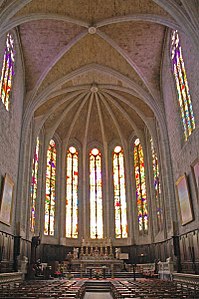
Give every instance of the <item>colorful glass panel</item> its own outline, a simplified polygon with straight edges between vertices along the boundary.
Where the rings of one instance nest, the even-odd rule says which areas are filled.
[[[136,196],[138,215],[138,224],[139,230],[140,232],[149,230],[148,229],[148,210],[147,206],[146,189],[145,168],[143,150],[139,139],[137,138],[134,143],[134,168],[135,174],[136,192]]]
[[[192,105],[189,89],[184,63],[182,55],[182,49],[180,44],[179,35],[177,30],[172,31],[171,44],[171,57],[173,65],[173,72],[175,79],[178,96],[179,106],[180,104],[181,117],[183,125],[185,140],[190,136],[192,132],[195,128],[195,123]]]
[[[90,174],[90,236],[92,239],[97,238],[95,239],[103,238],[103,212],[102,191],[102,160],[101,153],[97,148],[93,148],[90,152],[89,160]]]
[[[71,238],[77,238],[78,236],[78,153],[76,149],[76,148],[71,146],[68,150],[66,160],[67,169],[66,174],[66,237]]]
[[[114,199],[115,221],[115,237],[118,238],[124,238],[128,237],[127,216],[127,211],[126,194],[126,190],[124,164],[124,157],[122,148],[120,146],[116,146],[113,153],[113,179],[114,195]]]
[[[156,151],[155,151],[152,138],[150,139],[152,156],[153,174],[153,181],[155,197],[155,202],[157,219],[157,223],[158,231],[161,230],[162,226],[162,216],[161,197],[161,190],[160,175],[158,159]]]
[[[35,151],[34,149],[34,154],[32,166],[32,174],[31,191],[31,211],[30,224],[30,228],[32,232],[34,232],[35,226],[35,216],[36,204],[37,196],[38,178],[38,170],[39,152],[39,139],[37,136]]]
[[[7,35],[6,43],[6,47],[4,53],[3,63],[1,75],[0,84],[0,96],[1,100],[5,106],[7,111],[8,109],[9,111],[10,101],[10,94],[12,87],[12,78],[14,74],[14,60],[15,62],[14,56],[15,52],[14,51],[14,40],[11,34],[9,32]]]
[[[55,216],[56,196],[56,145],[54,141],[55,140],[51,140],[47,151],[47,159],[46,180],[46,189],[45,210],[45,217],[44,234],[47,235],[54,235]]]

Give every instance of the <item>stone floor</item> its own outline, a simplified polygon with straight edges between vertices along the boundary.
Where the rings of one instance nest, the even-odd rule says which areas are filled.
[[[106,292],[107,293],[99,292],[86,292],[84,298],[85,299],[113,299],[113,298],[110,293]]]

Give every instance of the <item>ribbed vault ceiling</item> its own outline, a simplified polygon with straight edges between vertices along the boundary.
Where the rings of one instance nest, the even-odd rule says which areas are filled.
[[[44,118],[46,118],[46,109],[48,106],[48,116],[45,122],[45,127],[47,131],[54,132],[58,132],[60,137],[64,140],[68,138],[76,138],[81,142],[87,141],[88,142],[95,140],[99,142],[111,142],[113,138],[117,138],[122,136],[126,139],[130,138],[133,131],[137,132],[145,126],[142,117],[148,118],[153,116],[152,110],[142,101],[140,99],[128,95],[124,92],[114,91],[109,87],[103,87],[95,85],[92,85],[86,90],[70,92],[63,97],[56,97],[49,101],[47,107],[45,103],[37,110],[36,117],[45,114]]]
[[[148,120],[157,117],[163,109],[160,93],[161,66],[166,27],[178,28],[172,17],[152,0],[69,0],[65,1],[57,0],[27,0],[23,2],[19,1],[21,6],[16,13],[12,12],[12,16],[5,28],[9,29],[17,27],[19,34],[23,56],[24,64],[26,97],[24,105],[24,122],[34,116],[40,128],[44,127],[50,138],[56,133],[65,143],[74,138],[83,144],[95,141],[105,144],[115,139],[121,141],[129,140],[133,133],[138,135],[147,125]]]

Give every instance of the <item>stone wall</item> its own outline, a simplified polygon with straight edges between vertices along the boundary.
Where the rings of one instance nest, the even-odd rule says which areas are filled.
[[[0,167],[0,176],[1,182],[3,181],[3,177],[7,174],[10,176],[14,183],[14,187],[13,206],[16,206],[17,202],[16,195],[18,171],[19,159],[20,144],[21,130],[22,117],[23,101],[23,73],[21,57],[20,52],[19,45],[17,37],[17,32],[13,31],[12,33],[15,41],[15,48],[16,52],[15,57],[15,73],[13,79],[13,88],[11,94],[11,100],[10,111],[6,110],[4,105],[0,100],[0,138],[1,144]],[[0,222],[0,229],[1,229],[10,233],[14,231],[14,216],[15,209],[12,209],[11,222],[11,226],[7,226]],[[0,44],[4,42],[5,46],[5,37],[3,37],[0,42]],[[2,183],[1,184],[0,189],[2,189]],[[0,56],[2,63],[2,55],[1,58]]]
[[[169,133],[169,140],[172,163],[173,171],[173,183],[176,191],[175,184],[178,179],[185,174],[186,174],[188,181],[188,185],[190,193],[191,204],[193,208],[193,221],[182,226],[180,216],[177,197],[177,191],[173,195],[173,199],[175,202],[178,213],[178,228],[176,227],[177,232],[181,234],[192,230],[198,227],[198,201],[191,167],[199,157],[199,128],[198,124],[199,106],[198,95],[199,93],[198,80],[199,82],[197,53],[195,52],[194,47],[188,37],[180,32],[180,37],[183,55],[190,91],[193,109],[195,117],[196,128],[186,142],[184,138],[180,115],[180,112],[174,78],[172,72],[172,66],[170,58],[170,30],[168,33],[163,61],[162,76],[162,81],[163,97],[165,108],[167,126]]]

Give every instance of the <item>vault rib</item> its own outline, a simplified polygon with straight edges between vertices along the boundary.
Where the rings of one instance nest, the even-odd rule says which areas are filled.
[[[112,24],[120,23],[132,21],[145,21],[160,24],[174,29],[179,30],[180,28],[180,27],[176,22],[172,20],[167,17],[153,14],[135,14],[131,15],[121,16],[116,17],[108,18],[98,22],[95,24],[97,28]]]
[[[99,96],[104,105],[112,119],[119,136],[124,150],[126,150],[126,144],[124,136],[120,128],[118,121],[117,121],[115,116],[112,110],[106,100],[104,96],[100,92]]]
[[[157,95],[154,95],[147,80],[144,76],[140,70],[137,66],[125,51],[112,39],[106,34],[103,32],[99,30],[98,29],[97,34],[104,40],[124,58],[126,62],[130,65],[139,77],[142,82],[143,82],[145,86],[152,96],[157,98]]]
[[[56,64],[63,56],[64,55],[76,44],[85,36],[87,35],[87,31],[82,31],[84,32],[81,32],[70,41],[58,54],[54,59],[43,72],[35,84],[35,86],[31,93],[31,98],[35,98],[34,97],[45,79],[48,74],[51,70]]]
[[[78,118],[80,113],[88,99],[89,99],[90,95],[90,92],[85,95],[83,100],[78,108],[76,112],[73,120],[70,125],[67,135],[64,139],[64,143],[65,143],[67,147],[68,145],[68,143],[71,137],[71,134],[76,122]]]
[[[105,92],[101,93],[103,94],[105,98],[105,95],[108,100],[109,101],[119,110],[129,123],[131,125],[132,129],[136,131],[137,132],[139,131],[136,124],[135,123],[130,117],[124,109],[124,108],[119,105],[110,95]]]
[[[81,95],[86,94],[87,92],[77,91],[76,92],[74,91],[73,93],[69,94],[65,97],[59,101],[55,104],[53,106],[44,116],[41,120],[41,121],[38,128],[37,129],[39,134],[39,130],[41,129],[45,122],[51,114],[55,111],[56,111],[57,108],[65,102],[69,101],[71,98],[80,96]]]
[[[51,129],[49,134],[51,134],[53,136],[54,133],[60,124],[64,119],[66,116],[71,110],[78,102],[79,101],[86,95],[84,94],[80,94],[65,110],[61,117],[62,118],[59,118]],[[77,115],[79,112],[83,106],[86,100],[85,98],[80,105],[76,113]],[[70,129],[71,127],[75,121],[76,117],[76,114],[71,124]],[[70,130],[69,128],[69,132],[70,134]],[[53,135],[52,133],[53,131]]]

